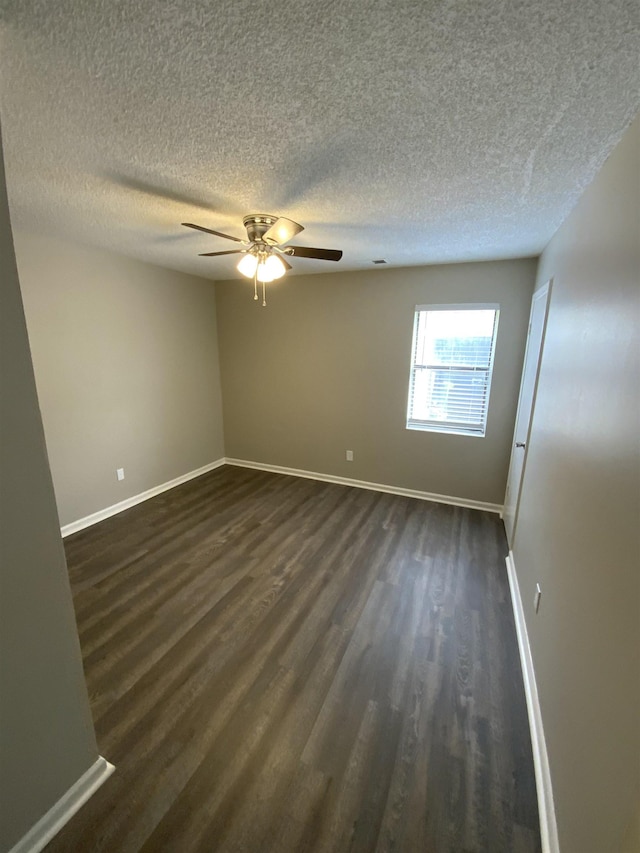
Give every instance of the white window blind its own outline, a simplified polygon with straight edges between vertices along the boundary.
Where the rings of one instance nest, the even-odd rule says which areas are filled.
[[[485,433],[499,311],[499,305],[432,305],[416,307],[415,315],[408,405],[407,428],[459,433],[481,436]]]

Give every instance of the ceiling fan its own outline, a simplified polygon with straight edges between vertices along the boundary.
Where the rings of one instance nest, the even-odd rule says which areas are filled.
[[[247,240],[242,239],[192,223],[181,223],[185,226],[239,243],[246,248],[200,254],[204,257],[212,257],[233,254],[243,254],[237,266],[238,271],[245,276],[254,279],[254,300],[258,300],[258,282],[262,283],[263,296],[262,305],[266,305],[265,284],[281,277],[292,267],[285,258],[290,257],[299,257],[335,261],[339,261],[343,254],[341,250],[335,250],[286,245],[291,239],[304,230],[303,226],[287,218],[260,214],[252,214],[244,217],[243,222],[247,232]]]

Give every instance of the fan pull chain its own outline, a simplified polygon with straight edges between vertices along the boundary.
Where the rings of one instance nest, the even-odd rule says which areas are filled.
[[[254,301],[258,301],[257,284],[257,266],[254,275]]]
[[[263,297],[262,306],[266,308],[266,284],[263,280],[262,285],[263,293]]]

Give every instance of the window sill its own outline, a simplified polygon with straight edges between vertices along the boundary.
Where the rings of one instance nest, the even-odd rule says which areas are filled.
[[[428,425],[412,423],[407,423],[405,429],[422,432],[429,432],[449,435],[453,435],[478,438],[482,438],[486,437],[486,431],[481,432],[475,431],[469,431],[459,428],[448,428],[438,425]]]

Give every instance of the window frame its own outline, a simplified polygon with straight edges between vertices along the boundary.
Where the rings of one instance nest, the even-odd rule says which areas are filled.
[[[485,437],[489,410],[491,389],[500,314],[500,303],[457,303],[455,304],[428,304],[415,306],[412,342],[410,358],[409,383],[407,406],[406,429],[474,437]],[[449,311],[485,311],[490,310],[495,311],[489,363],[486,369],[452,364],[436,366],[442,370],[468,370],[487,374],[486,389],[481,420],[476,427],[464,423],[437,419],[420,419],[412,417],[412,408],[414,393],[416,371],[420,369],[429,369],[428,365],[416,367],[416,355],[420,314],[424,312]]]

